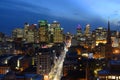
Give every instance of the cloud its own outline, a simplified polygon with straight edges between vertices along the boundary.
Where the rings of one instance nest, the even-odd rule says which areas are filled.
[[[29,13],[33,12],[31,13],[45,14],[50,14],[51,12],[51,10],[49,8],[40,6],[33,4],[28,3],[21,0],[22,1],[10,0],[5,0],[7,1],[2,1],[0,4],[0,9],[3,10],[4,8],[4,11],[7,10],[5,11],[10,10],[14,12],[15,11],[20,11],[22,12],[17,14],[21,14],[24,10],[24,12],[31,12]],[[9,13],[9,12],[8,11],[8,13]]]
[[[119,13],[120,13],[119,5],[115,2],[112,2],[112,0],[103,0],[99,1],[93,0],[87,1],[89,0],[74,0],[76,1],[70,0],[57,0],[59,1],[53,0],[16,0],[1,0],[0,5],[1,15],[0,13],[0,18],[3,19],[1,23],[2,25],[3,26],[11,28],[13,28],[14,24],[16,26],[18,25],[23,26],[24,22],[29,21],[27,22],[33,23],[37,23],[37,20],[41,19],[45,19],[49,21],[56,20],[60,21],[60,22],[65,29],[65,31],[69,31],[70,30],[74,32],[76,32],[72,30],[77,28],[75,27],[79,24],[83,27],[84,27],[89,23],[93,29],[99,26],[107,26],[107,22],[108,16],[110,16],[112,25],[114,24],[114,25],[118,24],[120,20],[118,18],[120,17]]]

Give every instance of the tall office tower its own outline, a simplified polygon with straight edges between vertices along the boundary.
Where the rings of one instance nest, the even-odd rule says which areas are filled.
[[[39,22],[39,39],[40,43],[48,43],[49,42],[48,33],[48,24],[46,20],[42,20],[40,21]]]
[[[92,48],[95,48],[96,44],[96,31],[94,29],[92,32],[92,42],[93,40]]]
[[[23,41],[27,42],[27,37],[28,33],[29,25],[30,24],[26,23],[24,25],[23,35],[24,35]]]
[[[118,46],[120,49],[120,31],[116,34],[118,34],[117,39],[118,37]]]
[[[63,28],[60,27],[60,23],[56,21],[53,21],[52,25],[51,23],[51,28],[53,29],[52,34],[53,32],[53,43],[62,43],[63,41]]]
[[[107,29],[102,27],[99,27],[95,30],[96,34],[96,40],[106,40],[107,36]]]
[[[120,32],[118,31],[116,31],[116,37],[118,38],[120,36]]]
[[[37,67],[37,74],[46,75],[48,75],[50,71],[52,66],[54,56],[53,58],[53,54],[50,48],[42,48],[38,51],[37,58],[37,63],[36,61]]]
[[[51,28],[51,24],[48,24],[48,33],[49,43],[53,43],[53,30],[55,29]]]
[[[99,28],[95,29],[95,35],[96,45],[97,47],[99,43],[101,43],[106,44],[107,42],[107,29],[102,27],[97,27]]]
[[[119,45],[119,32],[117,31],[111,31],[111,35],[112,43],[112,47],[118,47]]]
[[[14,40],[14,53],[17,54],[21,53],[22,45],[23,34],[23,30],[19,28],[15,29],[14,29],[12,33],[12,36]]]
[[[57,28],[54,28],[54,36],[53,40],[55,41],[52,42],[57,43],[62,43],[63,41],[63,29],[59,27],[55,27]]]
[[[77,35],[77,40],[81,40],[82,33],[82,29],[80,25],[78,25],[77,28],[77,33],[76,37]]]
[[[0,42],[3,42],[4,40],[5,34],[1,32],[0,33]]]
[[[35,43],[37,39],[37,31],[38,33],[37,28],[35,24],[33,24],[29,26],[27,36],[26,35],[27,39],[26,41],[29,43]]]
[[[25,23],[23,33],[24,36],[23,41],[25,41],[27,43],[34,43],[38,42],[38,32],[36,24],[29,25],[28,23]]]
[[[67,34],[65,36],[65,43],[67,48],[69,48],[71,46],[71,42],[72,38],[71,33],[67,32]]]
[[[112,59],[112,54],[113,50],[112,52],[112,46],[111,35],[110,26],[110,22],[108,20],[108,26],[107,37],[107,41],[105,51],[105,56],[107,61]]]
[[[90,24],[87,24],[85,29],[83,39],[82,37],[83,40],[82,41],[86,43],[84,43],[84,47],[90,50],[87,51],[90,51],[92,47],[91,45],[93,44],[92,37],[92,35],[90,31]],[[84,40],[85,38],[85,41]]]
[[[89,36],[90,34],[90,24],[87,24],[85,28],[84,34],[85,36]]]
[[[15,54],[19,54],[23,52],[22,51],[21,52],[23,44],[22,43],[23,39],[25,41],[24,37],[25,39],[24,33],[24,29],[18,28],[14,29],[12,32],[12,36],[14,40],[14,44],[13,42],[14,46],[14,52]]]
[[[49,29],[50,36],[49,34],[50,42],[53,43],[54,42],[54,38],[53,40],[54,36],[54,30],[56,27],[60,27],[60,23],[57,21],[53,21],[50,26],[50,31]]]
[[[39,33],[38,29],[37,24],[33,24],[34,28],[33,30],[34,32],[34,41],[35,43],[39,43]]]
[[[23,38],[23,29],[19,28],[17,28],[12,31],[12,36],[14,39],[17,38]]]
[[[60,23],[57,21],[53,21],[53,23],[51,25],[52,28],[60,27]]]

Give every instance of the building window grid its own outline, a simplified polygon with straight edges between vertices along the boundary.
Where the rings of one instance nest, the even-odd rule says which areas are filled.
[[[100,80],[102,79],[113,80],[120,80],[120,76],[110,75],[106,76],[99,76]]]

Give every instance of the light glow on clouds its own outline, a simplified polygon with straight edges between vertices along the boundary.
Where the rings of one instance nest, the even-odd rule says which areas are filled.
[[[49,16],[50,16],[54,19],[59,18],[63,20],[67,20],[73,21],[73,23],[66,21],[67,22],[66,25],[71,26],[68,23],[74,24],[78,25],[74,22],[80,22],[81,26],[82,25],[85,23],[89,23],[95,27],[101,26],[107,26],[105,25],[109,17],[110,20],[113,25],[117,25],[120,21],[119,16],[120,18],[120,4],[119,6],[120,0],[99,0],[101,1],[95,0],[1,0],[0,5],[1,15],[0,13],[0,18],[4,17],[6,20],[10,21],[10,22],[6,24],[8,24],[8,26],[16,25],[21,22],[18,20],[22,20],[22,17],[20,16],[15,16],[17,17],[14,24],[9,24],[11,22],[10,18],[17,14],[18,15],[23,13],[24,11],[23,18],[28,14],[30,15],[31,14],[37,17],[44,15]],[[4,21],[0,23],[2,24],[3,27],[6,22]],[[12,12],[13,12],[13,15],[7,16]],[[27,22],[27,20],[30,18],[25,18]],[[46,20],[51,18],[47,17]],[[7,25],[5,25],[6,27],[7,28]],[[65,21],[63,21],[64,24]],[[68,29],[67,26],[66,29]],[[11,12],[9,12],[10,10]],[[6,14],[6,18],[5,16]],[[21,23],[22,25],[22,22]],[[62,25],[62,22],[61,23]]]

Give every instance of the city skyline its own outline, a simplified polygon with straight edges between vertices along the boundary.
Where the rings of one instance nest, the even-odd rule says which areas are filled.
[[[17,1],[13,0],[10,1],[6,0],[2,0],[0,4],[0,9],[2,9],[1,14],[2,18],[4,17],[5,19],[1,19],[1,27],[2,25],[3,21],[6,26],[1,28],[0,37],[0,80],[23,80],[28,79],[28,80],[32,79],[37,80],[91,80],[112,80],[120,80],[120,38],[119,23],[119,19],[114,20],[115,16],[119,16],[119,12],[113,10],[117,8],[109,7],[115,3],[111,2],[105,6],[101,4],[108,3],[108,0],[104,1],[103,0],[99,3],[93,0],[87,1],[86,0],[82,1],[78,1],[72,2],[74,1],[69,0],[69,3],[64,1],[60,1],[56,2],[53,0],[51,2],[41,1],[34,0],[38,2],[38,3],[30,1],[26,1],[20,0]],[[76,11],[79,6],[82,12]],[[113,17],[107,15],[111,15],[115,13]],[[7,36],[6,34],[7,33],[11,36]],[[65,2],[67,6],[64,6]],[[74,4],[72,6],[69,4]],[[85,5],[82,3],[86,3]],[[100,7],[99,9],[99,5],[101,5]],[[78,4],[81,3],[81,5]],[[74,12],[80,12],[79,13]]]
[[[38,20],[48,20],[48,23],[53,23],[51,22],[55,20],[61,23],[61,27],[63,27],[65,32],[70,32],[75,33],[76,31],[77,26],[79,23],[82,27],[84,29],[87,24],[89,24],[91,25],[91,29],[97,28],[97,27],[101,26],[106,28],[108,19],[110,20],[111,24],[111,29],[118,30],[119,28],[119,16],[120,18],[119,9],[119,0],[114,1],[110,0],[103,0],[99,1],[91,0],[90,1],[84,0],[79,1],[79,0],[74,1],[72,0],[65,0],[67,1],[62,0],[58,1],[52,0],[50,1],[46,0],[46,1],[41,0],[31,1],[25,0],[27,1],[21,0],[17,1],[13,0],[9,1],[10,0],[1,0],[0,7],[1,13],[0,17],[1,19],[1,23],[0,23],[2,28],[0,31],[8,34],[15,28],[22,28],[24,27],[24,23],[27,22],[31,24],[35,24],[34,23],[38,24]]]

